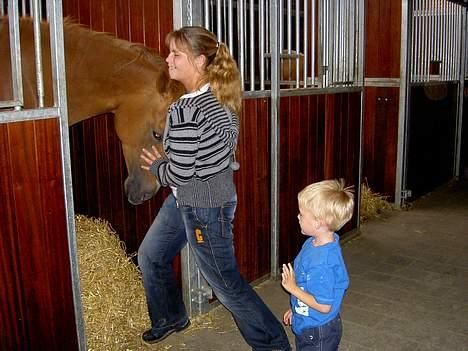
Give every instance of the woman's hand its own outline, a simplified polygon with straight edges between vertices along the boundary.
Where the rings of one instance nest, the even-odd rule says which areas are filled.
[[[149,170],[151,165],[158,159],[162,157],[155,146],[153,144],[151,152],[148,150],[144,148],[142,150],[142,154],[140,154],[140,158],[142,159],[144,163],[141,167],[142,168],[146,170]]]
[[[291,264],[291,263],[286,264],[283,264],[282,271],[283,269],[282,276],[282,285],[290,294],[297,286],[296,284],[294,270]]]
[[[289,326],[292,325],[292,311],[293,310],[289,309],[284,313],[283,320],[283,322],[285,326]]]

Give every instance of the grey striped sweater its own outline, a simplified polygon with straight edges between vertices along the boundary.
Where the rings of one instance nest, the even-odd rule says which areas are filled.
[[[179,204],[197,207],[219,207],[235,195],[236,191],[233,181],[233,172],[230,166],[237,141],[239,130],[239,118],[216,99],[208,84],[195,93],[184,95],[169,108],[163,144],[166,156],[154,162],[149,170],[155,175],[162,186],[177,187],[177,199]]]

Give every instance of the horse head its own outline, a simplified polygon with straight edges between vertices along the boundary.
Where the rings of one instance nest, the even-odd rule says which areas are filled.
[[[168,79],[165,89],[151,89],[143,86],[144,91],[136,91],[132,96],[128,96],[119,106],[115,112],[115,128],[121,143],[128,173],[128,177],[125,181],[124,186],[128,201],[133,205],[137,205],[142,203],[150,198],[159,190],[160,186],[153,175],[146,170],[141,168],[142,162],[140,156],[143,147],[149,149],[154,145],[162,155],[164,154],[162,143],[168,107],[174,101],[182,94],[182,86],[175,82]],[[161,88],[161,82],[159,82],[159,88]]]

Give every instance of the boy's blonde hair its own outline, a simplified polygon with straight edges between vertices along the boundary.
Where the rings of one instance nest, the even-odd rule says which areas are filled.
[[[335,231],[339,229],[352,218],[354,206],[353,186],[346,187],[343,179],[339,180],[326,180],[308,185],[298,194],[298,202],[300,208],[310,213],[315,219],[324,221],[330,231]]]
[[[166,44],[169,48],[171,42],[173,41],[177,48],[190,55],[194,58],[202,55],[206,56],[205,71],[199,84],[199,86],[209,82],[214,95],[222,104],[226,106],[240,117],[242,108],[242,98],[241,77],[236,62],[230,53],[226,45],[218,40],[215,34],[200,26],[186,26],[169,33],[166,37]]]

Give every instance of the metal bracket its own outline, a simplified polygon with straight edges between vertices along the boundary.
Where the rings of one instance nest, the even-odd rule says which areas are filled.
[[[402,190],[401,194],[401,198],[406,200],[407,199],[412,197],[412,191],[408,189],[404,189],[406,190]]]

